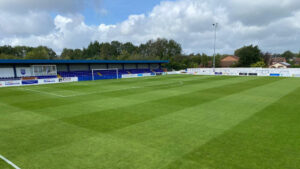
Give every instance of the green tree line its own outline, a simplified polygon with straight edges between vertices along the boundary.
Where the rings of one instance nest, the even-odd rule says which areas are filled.
[[[212,56],[209,56],[204,53],[190,54],[184,54],[182,50],[181,44],[173,40],[162,39],[158,38],[159,39],[149,41],[140,45],[135,45],[131,42],[123,43],[116,41],[101,43],[97,41],[91,42],[86,48],[78,49],[69,49],[65,48],[59,56],[51,48],[44,46],[33,47],[23,46],[0,46],[0,59],[49,59],[78,60],[169,60],[170,64],[164,65],[169,69],[173,69],[177,70],[196,67],[212,67]],[[263,67],[269,64],[270,57],[284,57],[290,60],[295,57],[300,57],[300,53],[294,53],[290,51],[287,51],[281,54],[276,54],[262,53],[258,46],[249,45],[236,50],[234,54],[240,58],[240,62],[233,66],[242,67],[247,67],[251,66],[256,67]],[[216,54],[216,66],[219,67],[221,59],[227,55]]]

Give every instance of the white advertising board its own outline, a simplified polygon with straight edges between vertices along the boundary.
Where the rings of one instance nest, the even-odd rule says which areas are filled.
[[[144,73],[143,76],[144,77],[155,76],[153,74],[149,73]]]
[[[168,75],[173,75],[182,73],[179,71],[174,71],[172,72],[167,72]]]
[[[59,79],[57,78],[53,78],[49,79],[40,79],[38,80],[38,84],[48,84],[59,83]]]
[[[5,87],[14,86],[21,86],[22,85],[22,81],[20,80],[14,80],[10,81],[5,81],[1,83],[3,83]]]
[[[138,74],[122,74],[122,78],[137,78],[138,76]]]
[[[78,77],[64,77],[59,79],[58,78],[59,82],[65,83],[72,82],[78,82]]]
[[[254,76],[252,75],[259,76],[272,76],[277,77],[275,76],[288,77],[299,77],[300,73],[300,69],[298,68],[279,69],[269,68],[215,68],[217,69],[209,68],[191,68],[187,70],[188,74],[201,75],[219,75],[242,76]]]
[[[150,73],[144,73],[142,74],[122,74],[122,78],[132,78],[143,77],[156,76]]]

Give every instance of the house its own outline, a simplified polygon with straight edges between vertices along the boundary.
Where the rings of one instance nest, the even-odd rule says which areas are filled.
[[[271,60],[270,66],[271,64],[271,66],[276,64],[277,63],[285,62],[286,63],[287,62],[286,58],[282,57],[273,57]]]
[[[300,58],[294,58],[294,63],[296,66],[300,66]]]
[[[269,67],[272,68],[289,68],[291,65],[289,63],[283,62],[280,62],[273,64]]]
[[[220,65],[222,67],[231,67],[238,63],[239,61],[239,57],[235,56],[228,56],[224,57],[222,60],[221,58]]]

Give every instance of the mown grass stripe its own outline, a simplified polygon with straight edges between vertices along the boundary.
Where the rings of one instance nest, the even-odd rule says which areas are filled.
[[[295,99],[299,97],[300,89],[295,86],[297,83],[293,82],[289,89],[282,89],[287,92],[280,97],[276,101],[266,105],[265,107],[244,120],[234,127],[227,130],[219,136],[214,138],[208,142],[196,148],[182,157],[169,164],[167,168],[178,169],[193,168],[197,167],[211,169],[218,168],[222,169],[233,168],[249,168],[253,169],[268,168],[272,169],[287,168],[296,169],[300,164],[299,162],[300,158],[299,145],[300,137],[296,133],[300,133],[299,120],[300,115],[297,110],[300,103]]]
[[[124,91],[120,92],[120,97],[115,93],[104,95],[98,95],[94,94],[71,98],[75,102],[53,106],[44,100],[48,96],[35,95],[31,101],[42,97],[41,105],[34,105],[32,109],[28,109],[28,118],[23,120],[30,120],[30,113],[44,118],[48,121],[31,125],[26,122],[7,124],[8,130],[0,130],[0,150],[26,168],[35,169],[45,168],[50,169],[62,168],[66,169],[81,168],[123,168],[156,169],[164,166],[169,163],[173,166],[178,162],[184,164],[177,167],[184,168],[196,168],[200,167],[217,168],[222,166],[198,163],[198,161],[187,159],[184,155],[192,152],[213,139],[224,134],[224,131],[231,131],[232,127],[245,122],[243,121],[296,88],[299,81],[282,78],[256,78],[238,77],[231,79],[214,80],[206,78],[205,82],[200,81],[190,84],[169,88],[165,87],[161,88],[156,85],[168,83],[163,76],[164,82],[155,81],[151,87],[151,80],[139,85],[150,85],[149,90]],[[126,114],[121,114],[118,118],[118,113],[109,115],[112,123],[120,123],[120,126],[109,128],[103,132],[97,128],[97,119],[87,127],[64,121],[70,118],[74,109],[75,119],[85,114],[89,116],[97,112],[104,112],[113,108],[120,112],[130,112]],[[275,130],[263,126],[267,125],[272,126],[274,119],[279,120],[277,124],[279,128],[284,128],[280,132],[295,136],[298,130],[292,126],[298,125],[297,120],[293,121],[289,117],[297,119],[296,113],[291,116],[280,116],[266,119],[260,128],[273,131],[272,137]],[[6,107],[5,114],[12,112],[17,116],[18,112],[13,111],[19,110],[25,112],[22,106],[14,105],[24,101],[11,97],[8,101],[0,97],[0,102]],[[81,93],[103,89],[117,89],[118,85],[99,87],[93,85],[89,88],[89,83],[85,82],[79,85],[88,85],[80,90],[80,86],[73,91]],[[291,151],[287,148],[279,153],[291,153],[280,161],[289,160],[293,155],[297,156],[299,151]],[[225,166],[234,169],[244,167],[227,159]],[[107,105],[110,101],[126,102],[121,106],[114,108],[113,103]],[[280,119],[284,119],[290,122],[288,128],[279,125],[288,123],[281,123]],[[176,82],[185,81],[184,78],[171,78]],[[253,123],[261,121],[264,116],[258,116]],[[248,130],[235,131],[237,135],[241,135]],[[125,115],[132,116],[133,122],[127,123],[126,119],[131,119]],[[291,168],[298,163],[282,165]],[[188,76],[186,81],[192,80],[197,77]],[[244,160],[246,165],[254,159]],[[243,139],[234,136],[232,140],[236,140]],[[59,102],[64,99],[53,100],[51,102]],[[257,142],[249,142],[248,147]],[[95,114],[94,119],[102,117]],[[91,82],[96,85],[103,83],[97,82]],[[133,86],[134,82],[124,86]],[[84,117],[80,123],[86,123]],[[222,158],[214,157],[221,162]],[[253,150],[248,154],[256,154]],[[183,101],[178,97],[183,95]],[[26,98],[26,94],[19,98]],[[208,99],[201,99],[207,95]],[[276,154],[273,158],[280,158]],[[101,108],[106,105],[110,108]],[[69,87],[78,85],[74,83]],[[82,109],[76,111],[81,105]],[[22,135],[26,139],[20,139]],[[273,152],[267,149],[263,151]],[[74,93],[70,88],[69,92]],[[141,117],[144,113],[145,118]],[[62,118],[63,120],[56,120]]]
[[[253,80],[223,86],[200,91],[194,91],[194,92],[170,97],[147,102],[135,105],[131,105],[126,107],[122,107],[122,109],[113,109],[91,113],[81,115],[67,118],[60,119],[66,122],[71,123],[76,125],[101,132],[108,132],[122,128],[142,122],[168,114],[190,107],[196,106],[202,104],[230,95],[261,86],[280,80],[281,79],[275,79],[267,80],[261,78]]]
[[[111,137],[109,133],[103,134],[99,133],[98,137],[93,137],[86,140],[82,140],[78,142],[73,142],[70,144],[48,149],[37,154],[42,155],[43,159],[38,159],[39,163],[46,164],[50,164],[49,160],[42,160],[44,159],[48,159],[51,155],[59,150],[62,156],[70,156],[76,149],[76,157],[69,157],[72,158],[76,158],[74,166],[66,166],[63,164],[63,160],[59,160],[57,165],[52,165],[53,168],[60,166],[68,169],[80,164],[85,164],[85,161],[95,161],[93,168],[122,168],[126,166],[136,168],[158,168],[164,165],[169,160],[176,158],[176,154],[172,154],[162,147],[169,145],[176,151],[176,147],[178,148],[182,143],[178,142],[179,145],[175,146],[172,142],[176,141],[177,137],[181,137],[185,136],[180,130],[176,129],[176,138],[157,130],[166,128],[166,131],[174,132],[171,123],[168,127],[164,127],[157,124],[157,117],[156,119],[128,127],[132,129],[136,127],[136,130],[127,130],[124,134],[124,129],[119,130],[114,133],[115,137]],[[238,95],[246,95],[249,93],[263,91],[271,87],[277,86],[280,81],[274,83],[270,83],[269,85],[251,89],[238,94],[227,96],[228,99],[236,97]],[[201,128],[205,131],[211,129],[200,125],[192,125],[182,123],[183,127],[180,129],[185,129],[184,132],[187,133],[193,129],[199,130]],[[149,142],[156,143],[157,150],[147,146],[141,146],[141,144],[145,144],[145,142]],[[170,116],[174,116],[174,113],[159,119],[162,120],[167,124],[173,121],[172,119],[168,120]],[[145,130],[146,126],[141,124],[150,124],[154,126],[158,125],[156,128]],[[146,135],[150,135],[139,142],[132,140],[134,138],[141,138]],[[158,136],[149,134],[156,132],[163,134]],[[121,136],[132,134],[130,138],[124,138]],[[101,151],[93,147],[95,146],[99,146],[100,143]],[[193,112],[186,112],[186,110],[182,110],[188,115]],[[225,130],[217,129],[220,134]],[[106,158],[110,159],[109,162],[104,162]],[[192,144],[189,146],[196,146],[199,142],[196,144]],[[191,108],[191,110],[197,110],[196,106],[195,108]],[[176,112],[176,114],[184,114],[181,112]],[[167,141],[165,138],[166,136],[170,137]],[[195,119],[195,117],[191,115],[191,119]],[[82,149],[77,150],[77,147],[81,147]],[[182,140],[187,143],[188,143],[188,140]],[[197,134],[195,138],[200,138]],[[35,157],[35,155],[31,155],[29,157]],[[221,98],[222,101],[227,98]],[[278,97],[274,97],[275,101]],[[188,151],[190,148],[184,149]],[[179,121],[181,116],[180,115],[178,119]],[[142,126],[140,128],[136,126]],[[107,154],[104,152],[110,152]],[[77,156],[81,158],[80,160]]]
[[[103,92],[99,91],[99,94],[95,93],[77,96],[70,98],[58,98],[40,97],[40,95],[38,95],[39,97],[28,98],[29,95],[32,95],[32,93],[28,93],[28,95],[24,97],[27,98],[26,101],[22,100],[22,101],[14,99],[10,100],[9,98],[6,98],[3,102],[16,107],[27,110],[31,110],[49,107],[51,107],[70,104],[74,103],[83,102],[87,100],[102,100],[107,98],[108,97],[123,97],[136,94],[137,93],[145,93],[152,92],[154,88],[148,87],[146,88],[135,89],[133,88],[129,90],[123,91],[118,90],[118,91],[106,91]],[[216,78],[214,79],[209,80],[203,79],[196,79],[194,83],[207,83],[211,81],[225,80],[227,78]],[[157,86],[156,90],[163,90],[167,89],[162,85],[160,84],[156,84],[151,87],[153,87]],[[174,86],[172,87],[167,87],[167,88],[168,89],[175,88],[179,88],[183,86]],[[128,86],[123,86],[126,87]]]

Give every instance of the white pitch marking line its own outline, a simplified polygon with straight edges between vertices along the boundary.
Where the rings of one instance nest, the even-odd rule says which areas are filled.
[[[48,92],[41,91],[37,90],[27,89],[23,88],[19,88],[21,89],[34,92],[46,94],[55,96],[60,97],[67,97],[62,95],[61,95]]]
[[[25,90],[29,91],[41,93],[55,96],[60,97],[66,98],[67,97],[73,97],[85,95],[92,94],[99,94],[107,92],[120,91],[134,89],[144,88],[149,87],[153,87],[150,85],[148,86],[138,86],[126,88],[124,88],[112,90],[107,91],[103,92],[95,92],[79,94],[69,95],[66,96],[52,93],[48,92],[47,92],[36,90],[21,88],[19,88]],[[178,84],[173,82],[171,83],[164,83],[160,85],[167,85],[169,87],[174,86],[183,85],[183,82],[185,81],[179,81]]]
[[[16,169],[22,169],[20,168],[10,161],[1,155],[0,154],[0,158],[6,162],[6,163],[10,165]]]

